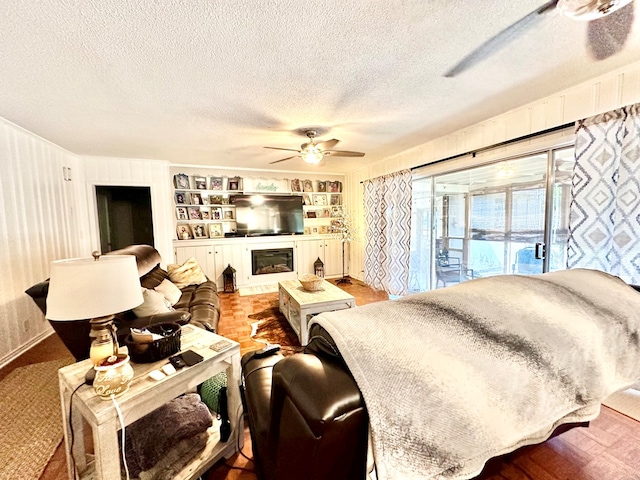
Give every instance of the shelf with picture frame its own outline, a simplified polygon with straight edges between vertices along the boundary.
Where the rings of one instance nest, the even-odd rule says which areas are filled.
[[[173,186],[176,191],[195,192],[207,192],[207,194],[211,192],[232,193],[242,193],[243,186],[242,177],[236,176],[228,176],[206,175],[198,174],[188,175],[184,173],[178,173],[173,176]]]

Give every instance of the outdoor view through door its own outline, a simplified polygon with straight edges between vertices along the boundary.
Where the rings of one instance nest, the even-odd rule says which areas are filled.
[[[410,280],[409,291],[423,291],[459,283],[473,278],[512,273],[529,274],[566,268],[566,260],[571,179],[574,162],[573,148],[564,148],[430,177],[416,178],[413,182],[413,201]]]

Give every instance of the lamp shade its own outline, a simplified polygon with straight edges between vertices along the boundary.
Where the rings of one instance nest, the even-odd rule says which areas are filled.
[[[79,320],[106,316],[128,310],[144,303],[135,256],[129,255],[104,256],[97,258],[77,258],[52,262],[49,289],[47,297],[47,318],[51,320]]]

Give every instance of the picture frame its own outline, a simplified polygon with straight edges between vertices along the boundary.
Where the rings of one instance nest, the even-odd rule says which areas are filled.
[[[322,234],[327,234],[329,233],[327,225],[322,225],[318,228],[320,228],[319,233]]]
[[[224,220],[234,220],[234,212],[231,210],[226,210],[222,213],[224,213]]]
[[[202,176],[194,176],[194,183],[195,189],[206,190],[207,186],[206,177]]]
[[[317,216],[316,211],[315,211],[309,210],[311,211],[307,211],[306,214],[307,218],[317,218]]]
[[[209,208],[207,207],[203,207],[200,209],[201,213],[202,220],[211,220],[211,212]]]
[[[313,195],[313,205],[320,206],[328,205],[327,204],[327,199],[326,195],[322,194],[317,194],[319,195]]]
[[[195,239],[200,238],[208,238],[206,227],[204,223],[199,223],[201,224],[195,224],[190,227],[192,227],[193,235]]]
[[[331,214],[330,209],[326,208],[322,210],[322,217],[327,218],[331,216]]]
[[[209,197],[209,201],[210,205],[217,205],[222,204],[223,198],[221,195],[210,195]]]
[[[306,192],[313,192],[313,183],[311,180],[307,179],[306,178],[303,182],[303,191]]]
[[[223,190],[223,178],[221,177],[209,177],[209,189],[212,190]]]
[[[303,201],[303,205],[312,205],[311,199],[310,195],[306,194],[304,194],[302,195]]]
[[[191,199],[190,204],[195,205],[201,205],[203,204],[202,195],[199,193],[193,193],[190,195]]]
[[[310,227],[304,227],[304,235],[309,235],[311,234],[311,230]]]
[[[318,234],[318,229],[317,227],[313,227],[312,230],[312,234]]]
[[[224,205],[229,205],[230,201],[229,202],[229,197],[227,197],[223,196],[221,199],[221,204]]]
[[[179,173],[175,175],[174,176],[174,186],[175,188],[184,189],[190,189],[190,185],[189,176],[183,173]]]
[[[187,209],[188,208],[180,206],[176,207],[176,216],[177,220],[188,220],[188,214]]]
[[[189,224],[178,224],[176,230],[177,234],[177,238],[180,240],[188,240],[193,238],[193,234],[192,232]]]
[[[176,205],[183,205],[190,204],[189,197],[188,193],[187,193],[183,191],[176,191],[174,195],[174,198]]]
[[[318,187],[317,191],[323,193],[327,191],[327,189],[326,187],[328,182],[324,181],[318,181]]]
[[[222,223],[209,223],[208,226],[209,234],[209,238],[221,237],[224,235],[223,232],[223,228]]]
[[[342,183],[339,181],[328,181],[327,184],[327,191],[330,193],[340,193],[342,190]]]
[[[235,191],[240,190],[241,182],[241,177],[230,177],[228,181],[228,190],[233,191]]]
[[[201,220],[202,218],[200,207],[187,207],[188,215],[190,220]]]
[[[211,209],[211,219],[214,220],[222,220],[223,218],[222,208],[220,207],[216,207]]]
[[[341,195],[337,194],[333,194],[331,195],[330,196],[330,205],[334,206],[335,205],[340,205],[341,203]]]
[[[294,193],[300,192],[302,191],[302,187],[299,179],[292,179],[291,182],[291,192],[296,192]]]

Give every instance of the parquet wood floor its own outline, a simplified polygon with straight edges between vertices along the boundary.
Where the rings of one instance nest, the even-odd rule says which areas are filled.
[[[601,415],[587,428],[574,429],[542,444],[523,448],[497,461],[490,462],[477,480],[640,480],[640,423],[603,406]],[[247,315],[267,309],[278,298],[276,293],[242,297],[235,293],[220,295],[222,315],[219,324],[219,333],[240,342],[243,353],[262,346],[250,339],[252,321]],[[18,366],[61,358],[69,354],[56,335],[52,335],[7,366],[0,370],[0,379]],[[252,462],[237,454],[229,459],[218,463],[205,476],[206,480],[257,480]],[[385,292],[377,292],[354,280],[353,285],[339,285],[356,297],[357,306],[387,299]],[[66,464],[64,448],[60,445],[40,479],[46,480],[57,480],[66,478]],[[245,428],[245,446],[243,451],[248,457],[252,457],[248,428]],[[231,469],[227,465],[248,469],[244,470]]]

